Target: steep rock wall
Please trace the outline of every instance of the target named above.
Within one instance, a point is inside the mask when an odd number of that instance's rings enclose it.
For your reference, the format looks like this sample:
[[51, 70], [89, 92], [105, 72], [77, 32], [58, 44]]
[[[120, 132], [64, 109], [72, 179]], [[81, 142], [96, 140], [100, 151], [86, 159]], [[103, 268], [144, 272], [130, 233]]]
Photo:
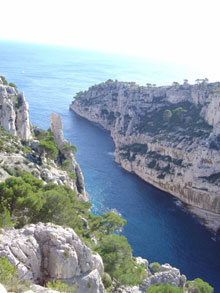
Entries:
[[81, 194], [81, 199], [87, 201], [88, 199], [88, 195], [85, 189], [84, 181], [84, 177], [83, 175], [80, 167], [76, 160], [75, 155], [71, 152], [62, 148], [66, 145], [70, 145], [68, 141], [64, 139], [62, 125], [62, 121], [60, 116], [54, 113], [52, 113], [50, 119], [50, 128], [54, 136], [59, 150], [65, 157], [65, 158], [70, 160], [71, 164], [71, 171], [75, 172], [76, 174], [76, 184], [79, 194]]
[[220, 110], [220, 83], [209, 84], [205, 82], [197, 85], [178, 85], [162, 87], [144, 87], [138, 86], [134, 83], [116, 82], [110, 81], [92, 87], [87, 91], [78, 93], [70, 108], [77, 114], [93, 122], [98, 123], [111, 132], [115, 145], [115, 160], [125, 169], [136, 174], [146, 181], [159, 188], [172, 194], [190, 206], [190, 210], [205, 220], [205, 224], [214, 231], [218, 231], [220, 224], [220, 194], [219, 190], [220, 180], [220, 174], [219, 170], [220, 164]]
[[7, 85], [3, 85], [0, 77], [0, 125], [6, 130], [7, 130], [14, 135], [20, 137], [24, 139], [31, 139], [31, 133], [29, 117], [29, 108], [28, 104], [25, 99], [23, 91], [18, 95], [15, 88]]

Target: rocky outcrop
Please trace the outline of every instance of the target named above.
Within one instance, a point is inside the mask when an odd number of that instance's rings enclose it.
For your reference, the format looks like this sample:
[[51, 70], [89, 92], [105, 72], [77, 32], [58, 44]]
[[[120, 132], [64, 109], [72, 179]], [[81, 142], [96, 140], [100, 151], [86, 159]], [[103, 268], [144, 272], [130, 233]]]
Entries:
[[188, 205], [191, 211], [203, 219], [207, 227], [217, 232], [220, 227], [220, 194], [219, 190], [220, 182], [219, 161], [220, 149], [220, 83], [209, 84], [205, 81], [196, 85], [177, 85], [163, 87], [139, 86], [134, 83], [117, 82], [109, 81], [93, 86], [87, 91], [78, 93], [69, 108], [79, 115], [91, 121], [99, 124], [111, 132], [115, 145], [115, 161], [128, 171], [133, 172], [146, 181], [162, 190], [170, 193]]
[[171, 286], [183, 288], [184, 287], [186, 283], [186, 279], [185, 275], [181, 275], [179, 269], [172, 267], [168, 264], [163, 264], [162, 266], [161, 264], [160, 272], [155, 273], [146, 279], [144, 281], [142, 285], [141, 286], [141, 290], [143, 290], [143, 292], [146, 292], [146, 289], [153, 285], [167, 284], [168, 282]]
[[65, 148], [65, 146], [71, 146], [70, 145], [68, 141], [64, 139], [62, 125], [62, 121], [60, 116], [54, 113], [52, 113], [50, 119], [50, 127], [51, 131], [54, 135], [58, 148], [61, 153], [65, 158], [65, 159], [69, 159], [71, 163], [71, 171], [76, 173], [76, 183], [77, 189], [80, 195], [82, 200], [88, 200], [88, 196], [85, 190], [84, 179], [81, 169], [79, 165], [76, 160], [75, 155], [68, 147]]
[[23, 170], [33, 174], [37, 179], [42, 179], [46, 183], [52, 182], [61, 185], [67, 185], [76, 192], [78, 199], [82, 199], [88, 200], [88, 196], [83, 196], [79, 192], [75, 181], [69, 175], [67, 171], [60, 169], [54, 161], [50, 160], [43, 164], [40, 163], [39, 158], [39, 154], [36, 149], [39, 142], [35, 140], [31, 142], [28, 142], [30, 149], [28, 154], [23, 151], [24, 147], [19, 139], [15, 139], [14, 137], [9, 140], [9, 138], [1, 136], [1, 139], [4, 140], [4, 149], [0, 149], [0, 172], [1, 176], [0, 178], [0, 182], [2, 182], [6, 179], [14, 174], [19, 170]]
[[0, 125], [6, 130], [7, 130], [14, 135], [22, 138], [27, 139], [31, 138], [31, 134], [29, 116], [29, 107], [24, 97], [24, 93], [17, 94], [16, 88], [0, 83]]
[[54, 225], [50, 223], [46, 224], [39, 223], [26, 226], [19, 230], [12, 229], [6, 230], [2, 230], [0, 236], [0, 257], [7, 257], [10, 263], [17, 267], [18, 277], [29, 280], [33, 283], [41, 285], [53, 280], [58, 280], [75, 287], [75, 292], [84, 293], [100, 293], [105, 291], [101, 280], [103, 275], [104, 269], [101, 257], [97, 254], [93, 254], [91, 250], [84, 244], [72, 229]]
[[149, 268], [148, 265], [148, 261], [145, 259], [141, 259], [143, 258], [139, 257], [135, 259], [138, 264], [144, 264], [146, 268], [146, 273], [147, 277], [144, 279], [142, 284], [140, 285], [129, 287], [122, 286], [116, 290], [116, 292], [125, 293], [142, 293], [147, 292], [147, 290], [150, 286], [154, 285], [169, 284], [174, 287], [183, 288], [185, 288], [186, 283], [186, 279], [187, 280], [185, 275], [181, 275], [179, 269], [173, 267], [168, 264], [164, 264], [160, 266], [160, 270], [158, 272], [152, 273]]
[[[45, 224], [39, 223], [25, 226], [21, 229], [17, 230], [13, 228], [9, 228], [5, 230], [1, 229], [0, 238], [0, 257], [6, 257], [12, 265], [16, 266], [19, 278], [30, 281], [32, 284], [28, 293], [35, 292], [46, 292], [51, 293], [55, 291], [42, 287], [49, 281], [57, 280], [67, 284], [75, 288], [74, 292], [83, 293], [101, 293], [105, 291], [102, 281], [104, 270], [103, 261], [99, 254], [93, 254], [91, 250], [85, 245], [71, 228], [66, 228], [49, 223]], [[169, 284], [175, 287], [184, 288], [186, 281], [186, 277], [180, 274], [179, 270], [172, 267], [168, 264], [160, 265], [160, 272], [152, 273], [149, 268], [147, 260], [137, 256], [136, 260], [137, 264], [144, 264], [146, 271], [146, 277], [141, 285], [130, 287], [122, 287], [118, 288], [118, 284], [115, 285], [115, 292], [128, 292], [132, 293], [143, 292], [152, 285]]]

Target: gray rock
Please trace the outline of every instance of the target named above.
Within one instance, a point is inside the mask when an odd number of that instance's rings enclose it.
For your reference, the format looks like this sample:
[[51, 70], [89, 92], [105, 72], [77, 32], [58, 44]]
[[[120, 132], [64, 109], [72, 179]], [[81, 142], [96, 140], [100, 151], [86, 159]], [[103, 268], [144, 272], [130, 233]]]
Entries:
[[6, 130], [12, 133], [13, 135], [18, 136], [24, 139], [28, 139], [32, 137], [31, 134], [29, 116], [29, 107], [24, 97], [24, 93], [17, 94], [16, 90], [12, 87], [0, 84], [0, 101], [1, 105], [0, 114], [0, 125]]
[[50, 119], [50, 128], [52, 133], [54, 134], [55, 138], [58, 148], [65, 158], [70, 160], [71, 164], [71, 171], [75, 172], [76, 174], [76, 184], [77, 190], [79, 194], [78, 199], [88, 201], [88, 195], [85, 190], [84, 178], [80, 167], [76, 160], [75, 155], [67, 150], [63, 150], [63, 146], [66, 144], [70, 144], [69, 143], [68, 141], [64, 139], [62, 125], [62, 121], [60, 116], [54, 113], [52, 113]]
[[1, 283], [0, 285], [0, 293], [7, 293], [7, 291], [3, 285]]
[[[79, 115], [91, 121], [99, 124], [110, 132], [115, 144], [115, 161], [128, 171], [134, 173], [147, 182], [162, 190], [170, 193], [186, 204], [190, 211], [202, 219], [208, 228], [217, 232], [220, 227], [220, 178], [217, 178], [219, 174], [219, 159], [220, 145], [219, 141], [220, 125], [219, 105], [220, 95], [220, 83], [193, 85], [180, 85], [156, 87], [142, 87], [133, 83], [108, 81], [91, 87], [86, 91], [79, 93], [69, 108]], [[164, 120], [162, 114], [158, 117], [159, 112], [163, 113], [166, 108], [179, 117], [182, 123], [171, 124]], [[136, 144], [140, 146], [147, 145], [147, 150], [133, 150], [129, 147]], [[215, 147], [210, 148], [214, 136]], [[161, 124], [154, 123], [158, 118]], [[183, 111], [177, 115], [177, 111]]]
[[104, 270], [102, 259], [98, 254], [92, 254], [92, 251], [83, 243], [72, 229], [54, 225], [50, 223], [46, 224], [39, 223], [26, 226], [19, 230], [12, 229], [2, 230], [2, 234], [0, 234], [0, 257], [4, 256], [8, 258], [9, 262], [17, 267], [19, 277], [29, 280], [34, 283], [40, 284], [46, 283], [55, 279], [70, 285], [76, 287], [76, 292], [84, 293], [89, 292], [104, 292], [104, 287], [102, 283], [102, 278]]
[[163, 264], [165, 265], [161, 265], [161, 267], [160, 272], [157, 272], [152, 275], [148, 277], [144, 280], [142, 286], [141, 284], [141, 289], [144, 290], [145, 290], [152, 285], [157, 285], [170, 283], [169, 284], [175, 287], [184, 287], [186, 282], [186, 278], [185, 275], [181, 275], [179, 269], [173, 267], [168, 264]]

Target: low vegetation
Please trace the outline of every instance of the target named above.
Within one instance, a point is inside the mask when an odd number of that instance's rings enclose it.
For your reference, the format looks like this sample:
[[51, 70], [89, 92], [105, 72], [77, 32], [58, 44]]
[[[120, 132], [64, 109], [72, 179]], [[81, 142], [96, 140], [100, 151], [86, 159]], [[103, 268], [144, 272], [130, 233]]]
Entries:
[[149, 265], [149, 266], [153, 273], [158, 272], [160, 271], [161, 267], [161, 266], [158, 262], [154, 262]]
[[49, 288], [56, 291], [64, 293], [74, 293], [75, 289], [74, 287], [67, 285], [69, 284], [62, 283], [56, 280], [57, 281], [49, 282], [47, 284], [47, 288]]
[[[88, 202], [79, 202], [74, 191], [70, 187], [58, 185], [52, 183], [44, 184], [42, 180], [37, 179], [31, 174], [27, 172], [21, 171], [16, 173], [17, 177], [10, 177], [0, 184], [0, 219], [1, 227], [12, 225], [16, 228], [20, 228], [29, 223], [46, 222], [51, 222], [60, 225], [68, 226], [74, 229], [75, 232], [83, 238], [85, 242], [91, 246], [91, 248], [100, 253], [103, 258], [106, 272], [113, 278], [124, 284], [135, 284], [141, 282], [144, 276], [144, 268], [136, 264], [132, 257], [132, 250], [125, 237], [113, 234], [112, 233], [121, 229], [124, 225], [127, 222], [117, 214], [113, 212], [104, 213], [103, 216], [94, 216], [90, 211], [91, 204]], [[100, 242], [96, 245], [90, 241], [93, 236]], [[82, 217], [88, 221], [88, 228], [83, 224]]]
[[171, 284], [165, 284], [167, 285], [161, 284], [163, 285], [153, 285], [148, 288], [146, 292], [149, 293], [183, 293], [183, 292], [182, 288], [178, 288], [170, 285]]
[[119, 283], [123, 284], [130, 285], [140, 284], [146, 276], [145, 267], [144, 265], [138, 265], [132, 257], [132, 250], [126, 238], [122, 236], [114, 234], [110, 234], [100, 240], [96, 248], [96, 250], [102, 257], [104, 264], [105, 270], [112, 278], [116, 279]]
[[4, 76], [0, 76], [1, 79], [3, 83], [3, 85], [8, 85], [8, 83], [5, 77]]
[[186, 288], [192, 292], [201, 293], [212, 293], [214, 292], [214, 288], [211, 286], [206, 282], [199, 278], [194, 279], [196, 280], [191, 281], [187, 281], [186, 286]]
[[41, 156], [44, 157], [46, 156], [54, 160], [55, 159], [57, 158], [58, 154], [58, 149], [56, 144], [55, 139], [53, 135], [50, 130], [47, 131], [41, 130], [39, 134], [37, 135], [37, 139], [40, 141], [38, 145], [38, 149], [39, 148], [41, 152]]
[[[137, 120], [137, 124], [134, 126], [135, 132], [140, 133], [149, 133], [153, 138], [163, 132], [163, 135], [159, 138], [163, 140], [169, 139], [170, 140], [180, 139], [182, 136], [185, 137], [191, 136], [192, 137], [207, 137], [212, 129], [212, 128], [200, 115], [201, 108], [199, 106], [197, 107], [193, 104], [187, 101], [174, 104], [163, 101], [161, 103], [157, 101], [157, 106], [153, 109], [150, 108], [150, 110], [147, 108], [141, 112], [140, 119]], [[175, 135], [176, 132], [177, 138]]]
[[30, 286], [30, 283], [24, 279], [18, 278], [17, 274], [17, 270], [15, 266], [13, 266], [9, 263], [7, 258], [3, 257], [1, 258], [0, 259], [0, 283], [2, 283], [4, 285], [8, 292], [20, 293], [28, 290]]

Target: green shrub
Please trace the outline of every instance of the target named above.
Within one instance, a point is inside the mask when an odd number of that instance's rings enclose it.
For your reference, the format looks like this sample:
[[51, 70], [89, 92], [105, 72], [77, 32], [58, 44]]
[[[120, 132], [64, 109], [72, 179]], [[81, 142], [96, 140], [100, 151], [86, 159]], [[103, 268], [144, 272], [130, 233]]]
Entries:
[[104, 286], [106, 289], [110, 287], [112, 285], [112, 281], [111, 277], [108, 273], [104, 272], [102, 279], [102, 281], [104, 285]]
[[14, 175], [14, 171], [6, 165], [4, 165], [3, 168], [9, 175], [13, 176]]
[[114, 232], [115, 230], [119, 230], [125, 225], [127, 221], [126, 220], [121, 218], [117, 213], [111, 211], [107, 213], [103, 213], [104, 221], [103, 221], [106, 228], [108, 235], [110, 232]]
[[87, 287], [88, 289], [92, 288], [92, 283], [90, 282], [88, 282]]
[[158, 262], [154, 262], [149, 265], [149, 266], [153, 273], [159, 272], [161, 267], [161, 266]]
[[8, 85], [8, 83], [4, 76], [0, 76], [1, 80], [2, 78], [3, 85]]
[[[19, 171], [19, 177], [11, 177], [6, 179], [5, 182], [0, 183], [0, 213], [3, 213], [5, 207], [8, 210], [12, 218], [15, 228], [23, 227], [25, 224], [41, 222], [52, 222], [58, 225], [65, 225], [71, 227], [80, 236], [88, 235], [90, 231], [85, 228], [80, 217], [81, 214], [85, 218], [89, 218], [90, 213], [89, 209], [92, 205], [88, 202], [79, 202], [77, 199], [76, 194], [70, 187], [58, 185], [51, 183], [43, 185], [43, 181], [36, 179], [31, 173]], [[104, 222], [100, 223], [104, 228]], [[25, 219], [24, 223], [21, 219]]]
[[3, 151], [4, 149], [5, 143], [3, 139], [0, 139], [0, 151]]
[[46, 131], [45, 130], [41, 130], [37, 136], [36, 134], [37, 139], [40, 141], [38, 145], [39, 150], [40, 149], [42, 157], [43, 156], [47, 155], [50, 158], [55, 160], [57, 158], [58, 154], [58, 150], [54, 136], [50, 130]]
[[41, 151], [42, 155], [46, 155], [50, 158], [52, 159], [56, 159], [58, 154], [58, 150], [55, 144], [53, 143], [55, 142], [49, 141], [40, 141], [38, 145], [38, 147]]
[[135, 261], [133, 260], [132, 255], [132, 250], [126, 238], [122, 236], [114, 234], [111, 234], [101, 238], [95, 249], [101, 256], [103, 260], [104, 264], [105, 270], [111, 277], [117, 280], [121, 283], [127, 285], [131, 285], [140, 284], [143, 280], [146, 275], [144, 265], [137, 265]]
[[149, 293], [181, 293], [183, 292], [181, 288], [174, 287], [169, 284], [164, 285], [164, 284], [160, 285], [153, 285], [148, 288], [146, 292]]
[[49, 288], [53, 290], [57, 290], [56, 291], [64, 293], [64, 292], [66, 293], [70, 293], [74, 292], [75, 288], [74, 290], [74, 287], [69, 286], [68, 284], [62, 283], [56, 280], [56, 281], [51, 282], [53, 283], [49, 282], [47, 284], [47, 288]]
[[199, 278], [194, 279], [196, 280], [191, 281], [187, 281], [186, 285], [186, 289], [187, 288], [192, 290], [192, 292], [199, 293], [212, 293], [214, 292], [214, 288], [211, 286], [206, 282]]
[[76, 173], [74, 172], [68, 172], [68, 176], [74, 181], [76, 181]]
[[62, 151], [65, 152], [66, 151], [75, 153], [76, 151], [77, 153], [77, 147], [75, 145], [65, 144], [64, 144], [62, 148]]
[[10, 214], [7, 208], [5, 206], [0, 213], [0, 228], [5, 228], [9, 226], [12, 226], [12, 223]]
[[14, 83], [10, 82], [9, 85], [10, 86], [14, 88], [17, 94], [18, 92], [17, 87]]
[[67, 160], [63, 160], [61, 166], [62, 169], [66, 171], [69, 171], [70, 173], [71, 169], [71, 162], [68, 158]]
[[21, 279], [20, 280], [17, 276], [17, 268], [9, 263], [7, 258], [3, 257], [1, 258], [0, 259], [0, 283], [2, 283], [4, 285], [8, 292], [20, 293], [28, 290], [30, 286], [30, 284], [28, 281]]
[[17, 273], [16, 267], [13, 266], [9, 263], [7, 258], [3, 257], [1, 257], [0, 260], [0, 282], [4, 284], [6, 284], [10, 282], [13, 277], [14, 279]]
[[64, 252], [64, 256], [67, 260], [70, 256], [70, 252], [69, 249], [65, 249]]
[[17, 89], [17, 87], [14, 83], [10, 82], [9, 85], [9, 86], [13, 87]]

